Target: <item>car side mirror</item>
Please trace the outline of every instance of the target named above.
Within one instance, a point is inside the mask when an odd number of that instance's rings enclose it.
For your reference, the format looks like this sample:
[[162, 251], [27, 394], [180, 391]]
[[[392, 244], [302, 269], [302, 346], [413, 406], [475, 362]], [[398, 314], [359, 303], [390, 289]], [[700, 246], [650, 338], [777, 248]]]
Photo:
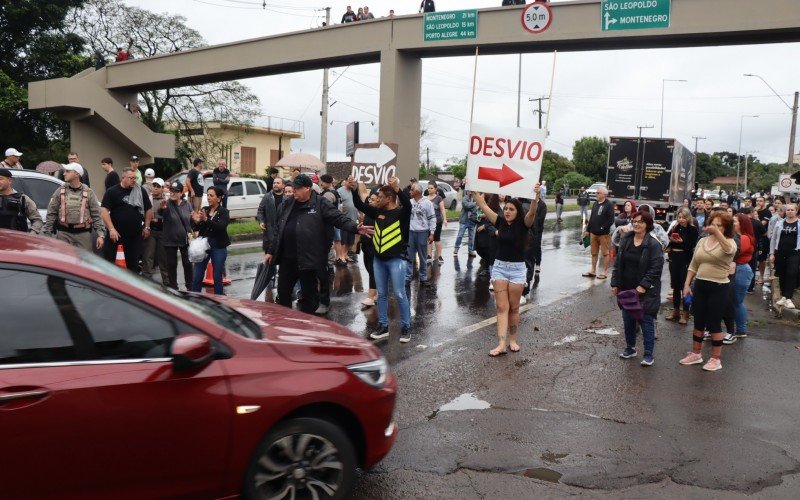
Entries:
[[209, 364], [214, 358], [214, 348], [210, 338], [204, 335], [198, 334], [181, 334], [176, 337], [171, 348], [172, 360], [174, 368], [176, 371], [195, 369]]

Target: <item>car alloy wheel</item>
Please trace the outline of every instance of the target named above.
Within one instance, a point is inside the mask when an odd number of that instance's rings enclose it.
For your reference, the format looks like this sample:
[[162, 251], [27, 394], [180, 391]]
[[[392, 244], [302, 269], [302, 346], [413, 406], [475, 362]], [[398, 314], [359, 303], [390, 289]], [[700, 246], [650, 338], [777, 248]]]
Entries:
[[451, 202], [449, 210], [456, 210], [457, 208], [457, 202], [455, 199]]
[[355, 467], [354, 452], [346, 436], [337, 426], [321, 420], [302, 418], [282, 423], [266, 437], [253, 459], [248, 476], [247, 496], [251, 498], [286, 499], [333, 499], [344, 498], [351, 488], [354, 478]]

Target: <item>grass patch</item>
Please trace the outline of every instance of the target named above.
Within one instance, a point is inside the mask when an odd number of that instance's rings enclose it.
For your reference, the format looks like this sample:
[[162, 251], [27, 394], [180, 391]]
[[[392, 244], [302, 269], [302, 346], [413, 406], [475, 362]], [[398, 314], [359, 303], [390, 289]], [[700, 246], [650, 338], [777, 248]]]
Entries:
[[258, 222], [254, 220], [244, 220], [242, 221], [236, 221], [229, 224], [228, 229], [228, 235], [233, 236], [247, 234], [260, 234], [261, 230]]
[[460, 210], [446, 210], [446, 218], [449, 220], [455, 218], [457, 218], [456, 219], [460, 217]]

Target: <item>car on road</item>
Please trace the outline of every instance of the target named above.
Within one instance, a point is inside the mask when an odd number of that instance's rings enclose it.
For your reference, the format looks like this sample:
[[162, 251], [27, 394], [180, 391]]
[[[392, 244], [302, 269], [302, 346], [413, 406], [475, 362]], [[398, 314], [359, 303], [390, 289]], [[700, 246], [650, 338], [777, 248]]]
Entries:
[[[228, 183], [227, 190], [227, 207], [230, 213], [230, 219], [252, 218], [256, 217], [258, 207], [263, 197], [267, 192], [267, 187], [265, 182], [259, 179], [255, 179], [238, 177], [231, 177]], [[204, 192], [202, 206], [208, 206], [206, 194], [208, 188], [213, 186], [213, 181], [211, 177], [204, 177]]]
[[63, 181], [49, 175], [33, 170], [18, 169], [12, 171], [12, 183], [13, 189], [26, 195], [34, 201], [43, 220], [46, 218], [47, 209], [51, 198], [53, 194], [63, 183]]
[[272, 304], [205, 294], [168, 292], [91, 254], [52, 239], [0, 229], [0, 279], [5, 293], [0, 343], [0, 426], [3, 432], [2, 491], [5, 498], [71, 497], [76, 498], [214, 498], [242, 496], [253, 498], [345, 498], [356, 479], [357, 468], [369, 468], [386, 456], [399, 432], [393, 417], [397, 383], [379, 349], [338, 324]]
[[[458, 205], [457, 196], [457, 191], [451, 186], [445, 182], [440, 181], [436, 183], [438, 188], [442, 189], [445, 195], [444, 200], [445, 208], [449, 210], [456, 210]], [[425, 180], [419, 180], [418, 182], [423, 189], [423, 194], [427, 196], [427, 188], [429, 181]]]
[[603, 187], [607, 187], [606, 183], [600, 182], [596, 182], [598, 183], [594, 183], [585, 190], [588, 195], [590, 201], [596, 201], [597, 197], [597, 192], [598, 188]]

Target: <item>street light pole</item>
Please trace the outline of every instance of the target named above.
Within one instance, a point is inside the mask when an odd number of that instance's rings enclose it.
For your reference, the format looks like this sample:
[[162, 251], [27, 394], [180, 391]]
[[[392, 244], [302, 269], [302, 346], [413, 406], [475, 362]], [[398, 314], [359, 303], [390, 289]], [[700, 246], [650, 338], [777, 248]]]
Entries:
[[741, 151], [743, 128], [743, 122], [745, 118], [758, 118], [760, 115], [742, 115], [740, 121], [740, 129], [739, 144], [737, 154], [737, 173], [736, 192], [738, 197], [739, 189], [739, 183], [741, 156]]
[[[329, 98], [329, 69], [324, 67], [323, 74], [323, 82], [322, 95], [321, 110], [320, 114], [321, 118], [321, 126], [320, 153], [319, 158], [323, 165], [327, 165], [327, 151], [328, 147], [327, 143], [328, 135], [328, 120]], [[330, 26], [331, 7], [326, 7], [326, 26]]]
[[645, 129], [649, 129], [654, 128], [654, 125], [648, 125], [646, 126], [636, 126], [639, 130], [639, 137], [641, 140], [642, 136], [642, 130]]
[[521, 99], [521, 88], [522, 74], [521, 76], [522, 68], [522, 55], [520, 52], [519, 56], [518, 75], [518, 89], [517, 112], [517, 119], [516, 124], [518, 129], [520, 126], [520, 121]]
[[755, 74], [743, 74], [747, 77], [755, 77], [759, 79], [774, 93], [792, 113], [792, 119], [789, 142], [789, 150], [786, 173], [792, 173], [794, 161], [794, 153], [796, 132], [798, 109], [798, 100], [800, 96], [800, 92], [794, 92], [794, 105], [792, 106], [779, 94], [775, 90], [763, 77]]
[[748, 187], [748, 164], [749, 156], [752, 154], [758, 152], [756, 151], [749, 151], [745, 153], [745, 164], [744, 185], [744, 190], [747, 191]]
[[684, 79], [662, 79], [662, 83], [661, 106], [661, 118], [660, 133], [660, 137], [664, 138], [663, 131], [664, 115], [664, 111], [665, 83], [669, 81], [670, 82], [688, 82]]

